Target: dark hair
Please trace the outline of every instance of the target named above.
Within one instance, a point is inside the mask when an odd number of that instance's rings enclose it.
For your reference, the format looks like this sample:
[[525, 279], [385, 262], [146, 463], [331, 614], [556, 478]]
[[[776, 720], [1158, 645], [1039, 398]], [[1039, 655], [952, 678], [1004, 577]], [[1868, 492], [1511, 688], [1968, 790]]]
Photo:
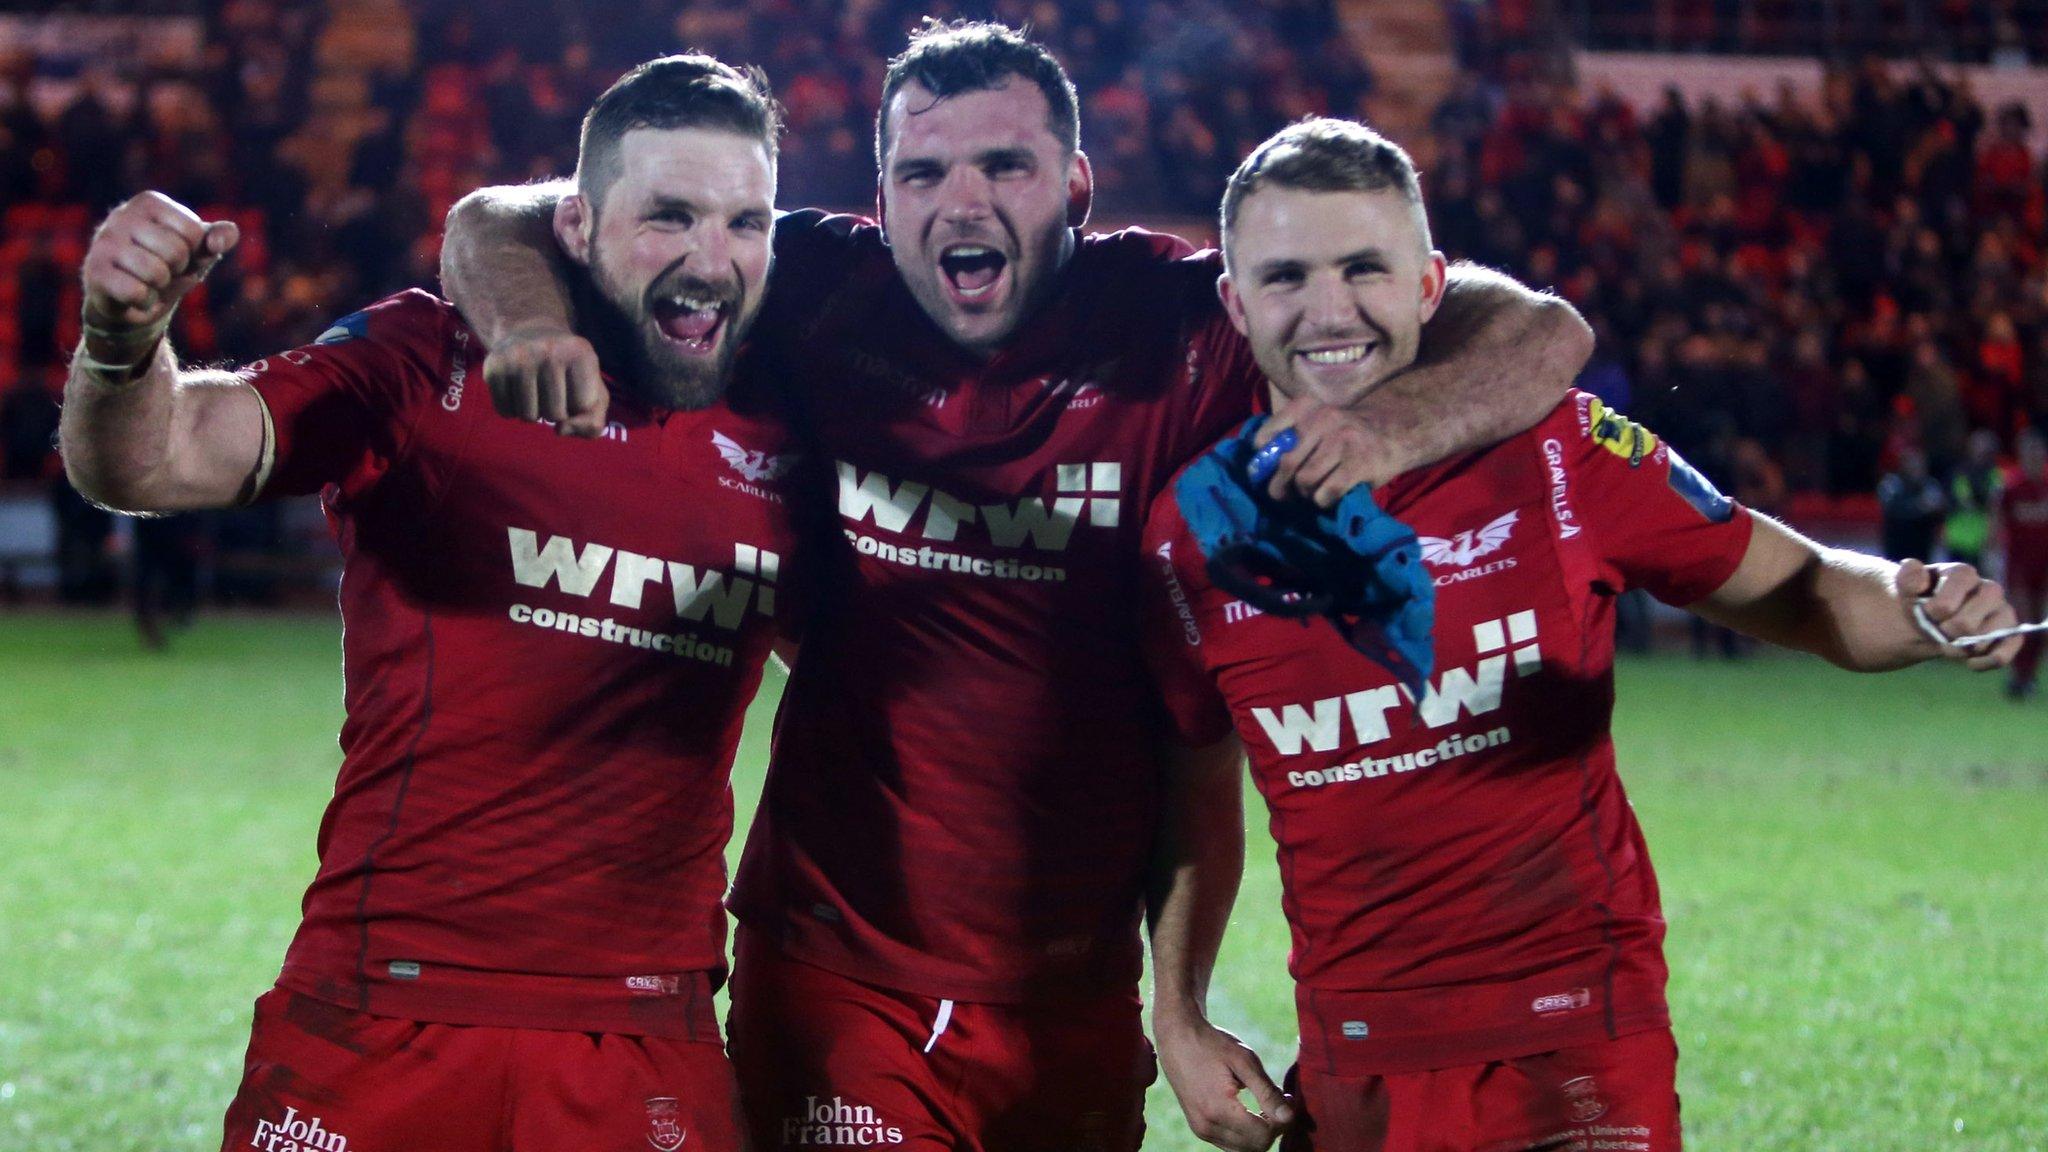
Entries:
[[1077, 92], [1066, 71], [1046, 47], [1001, 23], [960, 20], [947, 23], [928, 16], [912, 34], [906, 50], [889, 61], [877, 117], [875, 152], [878, 166], [886, 163], [891, 99], [908, 83], [915, 81], [940, 100], [963, 93], [1001, 88], [1014, 76], [1030, 81], [1044, 94], [1050, 109], [1048, 127], [1070, 152], [1079, 151], [1079, 117]]
[[[1245, 198], [1266, 185], [1319, 192], [1395, 190], [1423, 216], [1419, 178], [1413, 161], [1402, 148], [1361, 123], [1333, 118], [1310, 118], [1282, 129], [1255, 148], [1230, 177], [1221, 204], [1221, 229], [1227, 238]], [[1425, 245], [1429, 242], [1426, 216], [1422, 225]]]
[[638, 65], [606, 90], [594, 103], [582, 122], [577, 173], [580, 193], [595, 207], [619, 176], [619, 144], [631, 129], [708, 128], [758, 138], [772, 163], [777, 159], [781, 117], [765, 76], [758, 68], [737, 69], [704, 54], [664, 56]]

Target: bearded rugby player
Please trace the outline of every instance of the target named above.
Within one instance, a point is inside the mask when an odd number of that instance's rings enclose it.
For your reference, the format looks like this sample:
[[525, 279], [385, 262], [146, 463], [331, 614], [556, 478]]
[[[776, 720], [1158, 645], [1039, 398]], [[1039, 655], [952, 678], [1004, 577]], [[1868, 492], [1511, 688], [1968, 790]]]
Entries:
[[563, 203], [561, 239], [585, 286], [591, 382], [610, 391], [605, 435], [585, 440], [496, 414], [480, 386], [483, 347], [450, 304], [413, 290], [340, 320], [314, 343], [227, 373], [184, 370], [163, 335], [180, 298], [236, 243], [236, 231], [151, 192], [115, 210], [85, 258], [86, 330], [68, 382], [61, 437], [70, 478], [87, 497], [130, 512], [169, 512], [319, 491], [344, 554], [345, 760], [319, 836], [320, 866], [275, 989], [258, 999], [243, 1083], [227, 1115], [223, 1148], [402, 1150], [743, 1147], [736, 1088], [711, 1003], [724, 974], [723, 855], [733, 820], [728, 777], [745, 710], [790, 599], [781, 569], [794, 544], [783, 465], [731, 487], [727, 443], [787, 463], [793, 436], [764, 388], [728, 384], [738, 346], [763, 299], [770, 258], [778, 113], [758, 81], [705, 57], [669, 57], [638, 67], [598, 99], [583, 126], [575, 193]]
[[[730, 904], [740, 921], [731, 1032], [752, 1134], [763, 1149], [854, 1142], [933, 1149], [1127, 1149], [1137, 1147], [1154, 1060], [1140, 1023], [1141, 915], [1219, 935], [1241, 868], [1242, 822], [1235, 741], [1170, 751], [1141, 662], [1137, 630], [1138, 514], [1179, 464], [1250, 412], [1259, 374], [1212, 292], [1218, 264], [1176, 238], [1140, 231], [1082, 236], [1093, 192], [1071, 82], [1046, 49], [999, 25], [927, 27], [888, 69], [877, 130], [881, 223], [801, 211], [778, 222], [776, 284], [753, 342], [761, 363], [792, 386], [804, 436], [837, 468], [840, 525], [814, 574], [822, 593], [785, 695], [768, 783]], [[1306, 466], [1274, 481], [1296, 491], [1341, 490], [1514, 432], [1555, 404], [1586, 354], [1583, 325], [1566, 307], [1493, 276], [1461, 280], [1415, 370], [1355, 411], [1290, 410], [1305, 442], [1348, 444], [1349, 473]], [[494, 189], [469, 200], [452, 215], [443, 277], [492, 352], [486, 371], [506, 406], [592, 428], [601, 398], [579, 392], [568, 298], [550, 272], [546, 190]], [[1269, 1113], [1285, 1107], [1247, 1049], [1191, 1014], [1186, 960], [1158, 954], [1156, 1028], [1197, 1034], [1173, 1074], [1236, 1110], [1235, 1087], [1253, 1086]]]
[[[1977, 636], [2016, 619], [2000, 590], [1966, 565], [1896, 564], [1820, 546], [1728, 499], [1650, 432], [1575, 391], [1535, 427], [1494, 446], [1402, 472], [1375, 491], [1382, 508], [1417, 530], [1435, 590], [1435, 677], [1417, 701], [1388, 669], [1355, 650], [1331, 622], [1262, 615], [1213, 583], [1196, 533], [1200, 485], [1168, 488], [1148, 516], [1147, 646], [1182, 741], [1199, 744], [1237, 732], [1272, 813], [1296, 983], [1301, 1052], [1291, 1077], [1301, 1115], [1282, 1147], [1370, 1152], [1603, 1148], [1674, 1152], [1681, 1144], [1658, 893], [1640, 830], [1617, 778], [1611, 732], [1615, 597], [1636, 586], [1732, 628], [1860, 670], [1879, 671], [1943, 657], [1983, 669], [2011, 661], [2019, 638], [1972, 651], [1935, 643], [1913, 623], [1918, 598], [1947, 637]], [[1339, 407], [1361, 404], [1416, 356], [1443, 298], [1445, 260], [1433, 249], [1414, 168], [1404, 151], [1357, 123], [1323, 119], [1287, 128], [1256, 149], [1229, 182], [1221, 214], [1227, 268], [1219, 294], [1282, 403], [1310, 396]], [[1196, 1124], [1200, 1133], [1226, 1149], [1263, 1149], [1278, 1126], [1246, 1140]], [[1361, 346], [1372, 354], [1338, 365], [1309, 352]], [[1178, 1036], [1161, 1034], [1161, 1057], [1171, 1069]]]

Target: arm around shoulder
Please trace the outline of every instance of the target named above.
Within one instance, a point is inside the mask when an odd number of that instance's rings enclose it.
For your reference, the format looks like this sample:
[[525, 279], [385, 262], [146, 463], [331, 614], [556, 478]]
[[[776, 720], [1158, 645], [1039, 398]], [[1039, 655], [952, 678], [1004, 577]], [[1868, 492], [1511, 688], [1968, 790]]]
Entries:
[[1534, 290], [1498, 272], [1465, 262], [1450, 267], [1443, 301], [1424, 329], [1417, 361], [1368, 395], [1359, 413], [1382, 431], [1391, 459], [1385, 467], [1388, 476], [1490, 445], [1533, 427], [1562, 400], [1593, 351], [1593, 332], [1575, 308], [1557, 296]]
[[449, 210], [441, 255], [441, 276], [445, 292], [488, 348], [497, 348], [511, 333], [548, 327], [565, 332], [573, 328], [573, 309], [562, 258], [552, 229], [556, 205], [575, 188], [567, 179], [536, 184], [486, 187], [467, 194]]

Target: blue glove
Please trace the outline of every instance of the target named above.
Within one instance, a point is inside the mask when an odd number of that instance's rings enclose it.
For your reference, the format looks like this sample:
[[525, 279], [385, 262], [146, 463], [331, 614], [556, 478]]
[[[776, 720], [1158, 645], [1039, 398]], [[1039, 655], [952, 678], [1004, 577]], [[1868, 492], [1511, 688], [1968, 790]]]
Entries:
[[1261, 611], [1285, 617], [1321, 616], [1330, 619], [1353, 647], [1392, 672], [1420, 702], [1433, 670], [1434, 586], [1423, 566], [1415, 531], [1380, 509], [1366, 484], [1353, 488], [1329, 513], [1304, 500], [1273, 501], [1263, 490], [1280, 457], [1294, 446], [1290, 429], [1261, 450], [1251, 442], [1265, 418], [1257, 416], [1188, 467], [1175, 486], [1181, 513], [1203, 551], [1212, 582]]

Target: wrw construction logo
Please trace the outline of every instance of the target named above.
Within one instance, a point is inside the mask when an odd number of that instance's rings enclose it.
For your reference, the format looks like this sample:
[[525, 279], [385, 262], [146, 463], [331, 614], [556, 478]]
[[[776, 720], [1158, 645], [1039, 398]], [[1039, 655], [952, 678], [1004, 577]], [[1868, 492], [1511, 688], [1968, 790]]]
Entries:
[[[1427, 689], [1416, 710], [1427, 730], [1449, 727], [1464, 717], [1479, 719], [1500, 709], [1510, 672], [1519, 678], [1534, 675], [1543, 668], [1535, 611], [1521, 611], [1504, 618], [1482, 621], [1471, 628], [1477, 660], [1471, 665], [1447, 667]], [[1287, 704], [1279, 709], [1260, 707], [1252, 709], [1267, 739], [1281, 756], [1335, 752], [1341, 747], [1367, 748], [1393, 738], [1387, 714], [1408, 699], [1405, 687], [1386, 685], [1300, 704]], [[1513, 734], [1505, 726], [1451, 734], [1433, 746], [1385, 757], [1370, 756], [1325, 768], [1289, 772], [1287, 779], [1294, 787], [1317, 787], [1415, 771], [1510, 742]]]
[[847, 1103], [836, 1095], [825, 1102], [812, 1095], [806, 1097], [801, 1115], [783, 1117], [781, 1128], [782, 1147], [883, 1147], [901, 1145], [904, 1139], [902, 1129], [886, 1124], [872, 1106]]
[[837, 463], [839, 512], [850, 528], [868, 522], [889, 533], [905, 535], [918, 523], [921, 539], [942, 544], [982, 537], [998, 548], [1065, 552], [1078, 525], [1115, 529], [1120, 523], [1121, 464], [1113, 462], [1059, 464], [1055, 471], [1056, 496], [1026, 497], [1012, 502], [975, 504], [917, 481], [896, 481], [878, 472], [863, 473], [849, 462]]
[[507, 528], [513, 576], [518, 584], [540, 590], [553, 583], [562, 591], [578, 597], [597, 597], [602, 582], [607, 602], [629, 610], [639, 609], [651, 589], [670, 593], [677, 618], [736, 631], [743, 623], [750, 607], [764, 616], [773, 617], [780, 558], [778, 553], [735, 542], [733, 572], [704, 568], [594, 543], [580, 545], [565, 537], [551, 536], [543, 543], [532, 529]]
[[283, 1118], [275, 1121], [259, 1120], [248, 1146], [267, 1152], [347, 1152], [349, 1146], [346, 1138], [338, 1133], [327, 1130], [319, 1117], [301, 1117], [293, 1107], [287, 1107]]

